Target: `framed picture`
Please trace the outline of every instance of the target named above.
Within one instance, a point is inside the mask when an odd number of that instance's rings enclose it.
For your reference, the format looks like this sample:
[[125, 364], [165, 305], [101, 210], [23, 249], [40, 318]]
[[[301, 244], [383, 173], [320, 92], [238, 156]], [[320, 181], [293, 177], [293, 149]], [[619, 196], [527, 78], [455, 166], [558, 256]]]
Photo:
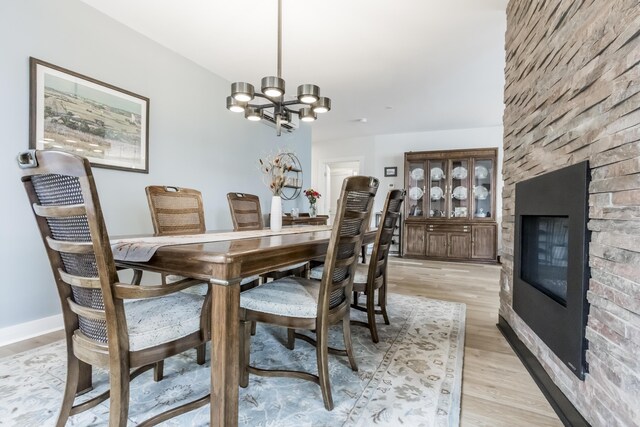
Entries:
[[64, 151], [84, 156], [90, 161], [93, 166], [137, 172], [148, 173], [148, 133], [149, 99], [94, 79], [30, 57], [30, 148], [45, 150], [52, 149]]
[[385, 167], [384, 170], [384, 176], [387, 177], [396, 177], [397, 175], [397, 167]]

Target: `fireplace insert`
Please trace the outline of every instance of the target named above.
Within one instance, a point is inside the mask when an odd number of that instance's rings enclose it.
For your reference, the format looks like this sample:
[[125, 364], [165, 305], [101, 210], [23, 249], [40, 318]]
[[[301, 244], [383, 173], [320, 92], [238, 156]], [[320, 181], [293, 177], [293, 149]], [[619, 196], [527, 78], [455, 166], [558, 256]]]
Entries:
[[587, 370], [585, 330], [588, 313], [588, 303], [586, 297], [589, 276], [588, 261], [588, 245], [589, 237], [587, 227], [589, 169], [587, 161], [539, 176], [516, 184], [513, 296], [513, 309], [578, 378], [583, 379]]

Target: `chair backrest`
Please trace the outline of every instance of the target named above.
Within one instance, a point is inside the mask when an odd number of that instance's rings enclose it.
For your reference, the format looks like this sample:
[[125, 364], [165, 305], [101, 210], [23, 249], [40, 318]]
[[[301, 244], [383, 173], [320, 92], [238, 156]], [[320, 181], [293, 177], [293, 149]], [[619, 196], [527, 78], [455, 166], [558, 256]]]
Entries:
[[67, 346], [71, 345], [71, 336], [79, 330], [84, 337], [103, 344], [109, 342], [117, 346], [119, 333], [126, 332], [126, 322], [122, 300], [114, 297], [113, 287], [117, 280], [116, 269], [90, 165], [85, 158], [62, 152], [30, 150], [18, 155], [18, 163], [22, 171], [22, 180], [31, 204], [42, 239], [46, 248], [61, 303], [67, 341]]
[[380, 182], [374, 177], [362, 176], [351, 176], [344, 180], [325, 261], [325, 266], [320, 288], [318, 302], [318, 314], [321, 324], [326, 324], [328, 317], [332, 314], [349, 308], [355, 270], [359, 255], [364, 235], [368, 227], [375, 195]]
[[233, 222], [234, 231], [247, 230], [255, 230], [264, 228], [264, 221], [262, 216], [259, 197], [255, 195], [243, 193], [228, 193], [227, 197]]
[[395, 189], [388, 192], [378, 227], [369, 264], [368, 275], [368, 280], [375, 280], [375, 288], [381, 287], [383, 281], [383, 277], [386, 267], [388, 256], [392, 241], [393, 233], [400, 215], [401, 207], [405, 197], [406, 191], [402, 189]]
[[200, 234], [206, 231], [203, 202], [201, 193], [198, 190], [168, 186], [149, 186], [145, 189], [151, 214], [155, 235]]

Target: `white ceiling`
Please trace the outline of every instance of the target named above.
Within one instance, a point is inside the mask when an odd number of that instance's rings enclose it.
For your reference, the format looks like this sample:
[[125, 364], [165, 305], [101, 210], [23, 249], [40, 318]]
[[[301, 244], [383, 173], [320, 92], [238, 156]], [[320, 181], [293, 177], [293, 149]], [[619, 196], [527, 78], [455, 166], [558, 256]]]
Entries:
[[[321, 86], [321, 95], [332, 98], [333, 109], [313, 124], [313, 140], [317, 141], [369, 135], [492, 126], [501, 125], [503, 108], [505, 11], [508, 0], [283, 0], [283, 77], [287, 84], [287, 93], [294, 93], [300, 83], [313, 83]], [[262, 77], [276, 74], [277, 24], [277, 0], [82, 0], [87, 4], [230, 81], [248, 81], [258, 88]]]

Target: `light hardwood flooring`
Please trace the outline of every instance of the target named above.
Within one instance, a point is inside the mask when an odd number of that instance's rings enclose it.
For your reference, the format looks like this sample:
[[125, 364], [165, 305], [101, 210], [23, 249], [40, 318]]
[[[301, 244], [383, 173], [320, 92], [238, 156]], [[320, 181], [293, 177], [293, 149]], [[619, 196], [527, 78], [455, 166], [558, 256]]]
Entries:
[[520, 361], [495, 325], [498, 319], [500, 266], [479, 264], [426, 261], [390, 257], [388, 280], [390, 292], [465, 303], [467, 308], [462, 393], [461, 427], [559, 426], [563, 425]]
[[[389, 291], [401, 294], [425, 296], [431, 298], [465, 303], [467, 307], [466, 329], [462, 392], [461, 427], [563, 426], [519, 360], [496, 327], [499, 303], [499, 266], [462, 263], [452, 263], [390, 258], [389, 275]], [[0, 348], [0, 357], [32, 349], [63, 338], [62, 331], [59, 331]]]

